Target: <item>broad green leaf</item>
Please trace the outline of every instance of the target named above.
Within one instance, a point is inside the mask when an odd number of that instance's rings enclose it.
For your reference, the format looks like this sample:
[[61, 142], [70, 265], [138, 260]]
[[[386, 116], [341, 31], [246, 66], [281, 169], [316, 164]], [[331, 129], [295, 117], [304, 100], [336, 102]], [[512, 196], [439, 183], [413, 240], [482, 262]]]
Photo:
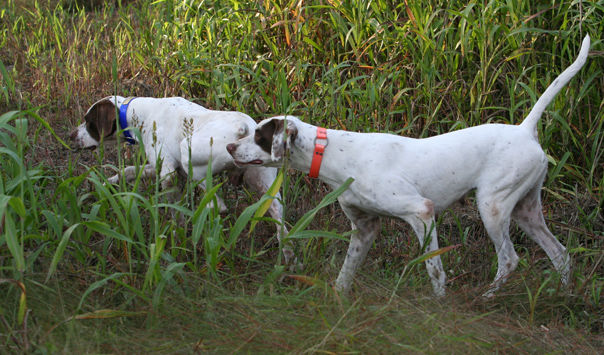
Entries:
[[310, 223], [318, 212], [323, 208], [331, 204], [336, 201], [339, 196], [347, 190], [349, 186], [353, 183], [354, 179], [349, 177], [341, 186], [324, 197], [320, 203], [313, 209], [305, 214], [294, 226], [290, 231], [290, 234], [295, 235], [295, 233], [299, 231], [303, 231]]
[[27, 295], [25, 285], [21, 281], [10, 279], [0, 278], [0, 284], [5, 283], [9, 283], [14, 285], [19, 288], [21, 292], [19, 300], [19, 304], [18, 319], [19, 324], [23, 324], [25, 316], [27, 309]]
[[23, 272], [25, 268], [25, 263], [24, 252], [15, 224], [11, 215], [6, 213], [4, 220], [4, 231], [8, 248], [16, 264], [17, 269], [19, 272]]
[[63, 234], [54, 254], [46, 277], [45, 282], [49, 282], [48, 281], [54, 272], [59, 262], [62, 258], [68, 242], [73, 232], [76, 228], [80, 226], [79, 222], [78, 224], [73, 225], [66, 230]]

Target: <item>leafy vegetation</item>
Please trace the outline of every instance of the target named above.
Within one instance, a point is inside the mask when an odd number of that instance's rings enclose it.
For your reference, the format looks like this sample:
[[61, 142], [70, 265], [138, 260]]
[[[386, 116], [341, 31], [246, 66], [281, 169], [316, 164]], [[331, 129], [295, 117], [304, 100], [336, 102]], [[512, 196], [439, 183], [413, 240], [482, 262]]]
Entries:
[[[431, 0], [421, 1], [351, 0], [177, 1], [7, 0], [0, 6], [0, 191], [0, 349], [2, 353], [508, 353], [595, 353], [603, 351], [604, 311], [604, 239], [603, 89], [602, 57], [604, 1], [561, 3], [523, 0], [471, 2]], [[95, 152], [70, 152], [63, 141], [92, 103], [109, 94], [145, 96], [183, 96], [209, 108], [244, 111], [258, 120], [276, 114], [290, 113], [316, 125], [362, 132], [387, 132], [420, 138], [490, 122], [519, 123], [549, 83], [573, 61], [586, 33], [592, 36], [592, 50], [586, 66], [549, 107], [539, 125], [540, 140], [551, 164], [543, 190], [544, 210], [550, 229], [571, 251], [575, 264], [572, 286], [562, 288], [544, 252], [512, 226], [512, 233], [521, 261], [518, 270], [493, 301], [480, 298], [496, 272], [495, 251], [480, 223], [472, 195], [439, 217], [438, 233], [449, 280], [448, 297], [443, 300], [433, 300], [420, 249], [411, 230], [401, 222], [387, 221], [350, 295], [335, 294], [330, 287], [345, 254], [349, 223], [323, 184], [291, 171], [283, 176], [285, 219], [293, 228], [302, 269], [294, 272], [281, 263], [274, 228], [255, 212], [267, 199], [222, 183], [222, 176], [215, 177], [204, 196], [195, 196], [196, 181], [180, 181], [184, 200], [168, 205], [156, 180], [108, 186], [105, 179], [126, 164], [143, 164], [145, 155], [135, 147], [105, 148]], [[230, 208], [227, 216], [204, 206], [216, 194], [222, 194]], [[174, 210], [186, 218], [182, 227], [172, 218]]]

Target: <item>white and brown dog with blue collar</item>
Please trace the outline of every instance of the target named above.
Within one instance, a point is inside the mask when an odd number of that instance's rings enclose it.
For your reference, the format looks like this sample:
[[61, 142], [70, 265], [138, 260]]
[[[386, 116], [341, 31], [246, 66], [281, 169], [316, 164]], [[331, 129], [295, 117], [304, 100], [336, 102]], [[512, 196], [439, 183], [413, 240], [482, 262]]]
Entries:
[[[541, 186], [548, 168], [547, 158], [538, 141], [537, 124], [544, 110], [562, 88], [583, 66], [588, 55], [590, 40], [588, 35], [584, 40], [578, 58], [546, 90], [521, 125], [486, 124], [424, 139], [414, 139], [390, 134], [350, 132], [318, 128], [291, 116], [274, 117], [260, 122], [254, 133], [226, 146], [237, 165], [242, 167], [261, 166], [280, 167], [287, 155], [294, 169], [316, 175], [335, 190], [351, 177], [355, 180], [338, 199], [343, 210], [358, 230], [352, 234], [345, 260], [336, 282], [336, 289], [348, 290], [358, 268], [365, 258], [369, 249], [381, 230], [380, 217], [403, 219], [412, 226], [421, 244], [428, 243], [426, 250], [430, 252], [439, 249], [434, 217], [472, 190], [476, 190], [477, 205], [485, 227], [496, 248], [498, 259], [498, 269], [495, 279], [484, 296], [491, 296], [515, 269], [519, 260], [509, 236], [509, 224], [512, 219], [535, 241], [545, 250], [565, 284], [569, 282], [571, 261], [567, 249], [554, 237], [545, 224], [540, 197]], [[425, 261], [436, 296], [445, 295], [445, 275], [440, 257], [436, 256]]]
[[[245, 113], [230, 111], [213, 111], [180, 97], [160, 98], [108, 96], [91, 105], [85, 116], [85, 121], [69, 134], [77, 149], [93, 149], [102, 144], [117, 143], [119, 130], [123, 130], [124, 139], [131, 144], [138, 143], [144, 146], [148, 162], [143, 168], [142, 178], [155, 177], [157, 164], [161, 161], [160, 175], [162, 188], [166, 189], [172, 186], [171, 174], [176, 172], [183, 176], [188, 174], [190, 165], [194, 181], [205, 179], [211, 155], [212, 173], [216, 174], [227, 170], [231, 182], [238, 185], [245, 180], [253, 190], [261, 194], [265, 193], [275, 180], [278, 169], [259, 166], [241, 167], [236, 166], [233, 159], [226, 149], [226, 145], [254, 132], [257, 123]], [[277, 237], [281, 240], [283, 230], [286, 236], [287, 230], [281, 226], [282, 208], [278, 194], [270, 206], [268, 211], [272, 218], [277, 220]], [[123, 176], [127, 181], [132, 181], [136, 176], [136, 167], [129, 166], [124, 169]], [[141, 131], [142, 142], [132, 135], [127, 129], [134, 126]], [[289, 248], [283, 248], [284, 254], [287, 263], [293, 260], [293, 251]], [[118, 183], [120, 174], [108, 178], [109, 183]], [[221, 212], [227, 211], [224, 202], [217, 196]]]

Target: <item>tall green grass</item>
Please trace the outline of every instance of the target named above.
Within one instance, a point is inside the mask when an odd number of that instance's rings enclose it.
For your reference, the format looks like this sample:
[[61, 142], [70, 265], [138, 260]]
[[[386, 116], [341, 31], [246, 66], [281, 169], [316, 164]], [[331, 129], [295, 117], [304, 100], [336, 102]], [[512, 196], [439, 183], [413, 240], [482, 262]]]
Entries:
[[[447, 1], [232, 1], [56, 1], [10, 0], [0, 8], [0, 113], [0, 168], [0, 349], [16, 352], [78, 353], [131, 351], [148, 353], [265, 352], [272, 340], [274, 352], [459, 352], [530, 351], [597, 352], [603, 343], [594, 336], [602, 332], [604, 196], [602, 62], [603, 2], [536, 3], [523, 0], [475, 2]], [[198, 181], [179, 181], [183, 200], [168, 202], [156, 179], [109, 185], [105, 179], [126, 164], [144, 165], [144, 152], [132, 148], [106, 149], [93, 153], [65, 151], [61, 139], [78, 123], [91, 103], [109, 94], [151, 96], [181, 95], [209, 108], [243, 111], [258, 119], [285, 112], [317, 125], [363, 132], [387, 132], [420, 138], [490, 122], [519, 123], [549, 84], [575, 58], [584, 34], [592, 36], [592, 51], [586, 66], [549, 107], [539, 125], [540, 140], [551, 164], [543, 190], [544, 210], [551, 230], [569, 247], [575, 261], [573, 286], [562, 290], [545, 255], [516, 229], [511, 229], [521, 260], [519, 269], [494, 302], [477, 299], [496, 273], [496, 257], [469, 198], [465, 207], [456, 206], [439, 217], [438, 233], [448, 276], [450, 301], [431, 301], [426, 271], [414, 267], [423, 257], [411, 231], [402, 223], [386, 221], [350, 296], [335, 295], [328, 286], [337, 274], [347, 245], [348, 222], [323, 184], [291, 172], [282, 176], [285, 215], [302, 269], [294, 273], [280, 263], [273, 227], [258, 211], [271, 199], [223, 185], [221, 176], [206, 182], [208, 189], [201, 197], [193, 193]], [[232, 210], [226, 217], [205, 206], [217, 193], [224, 197]], [[183, 339], [176, 349], [168, 337]], [[175, 212], [184, 218], [184, 226], [176, 222]]]

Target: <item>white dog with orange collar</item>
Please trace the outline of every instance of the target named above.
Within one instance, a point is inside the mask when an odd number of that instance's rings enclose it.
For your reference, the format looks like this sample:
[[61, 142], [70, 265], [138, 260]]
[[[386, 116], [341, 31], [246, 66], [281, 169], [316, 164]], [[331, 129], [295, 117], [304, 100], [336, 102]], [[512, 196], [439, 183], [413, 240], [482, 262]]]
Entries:
[[[438, 250], [435, 216], [472, 190], [476, 190], [477, 205], [486, 229], [496, 248], [498, 259], [498, 269], [495, 279], [485, 296], [491, 296], [515, 269], [519, 260], [509, 236], [509, 226], [511, 218], [545, 250], [565, 284], [570, 280], [570, 258], [566, 249], [551, 233], [545, 224], [540, 197], [541, 186], [547, 171], [547, 158], [539, 144], [536, 126], [544, 110], [562, 88], [583, 66], [588, 55], [590, 40], [586, 35], [577, 59], [546, 90], [521, 125], [486, 124], [424, 139], [413, 139], [390, 134], [349, 132], [336, 130], [327, 130], [323, 152], [317, 155], [315, 145], [317, 137], [318, 127], [303, 122], [292, 116], [270, 118], [259, 123], [254, 134], [227, 145], [227, 149], [239, 166], [281, 166], [288, 151], [292, 167], [303, 172], [310, 171], [315, 156], [322, 159], [318, 177], [333, 188], [339, 188], [350, 176], [355, 180], [338, 199], [343, 210], [359, 231], [352, 235], [346, 258], [336, 282], [336, 289], [348, 290], [358, 268], [381, 229], [380, 217], [398, 218], [409, 223], [417, 235], [421, 245], [428, 242], [427, 252]], [[445, 292], [445, 275], [440, 257], [436, 256], [425, 261], [436, 294], [441, 297]]]

